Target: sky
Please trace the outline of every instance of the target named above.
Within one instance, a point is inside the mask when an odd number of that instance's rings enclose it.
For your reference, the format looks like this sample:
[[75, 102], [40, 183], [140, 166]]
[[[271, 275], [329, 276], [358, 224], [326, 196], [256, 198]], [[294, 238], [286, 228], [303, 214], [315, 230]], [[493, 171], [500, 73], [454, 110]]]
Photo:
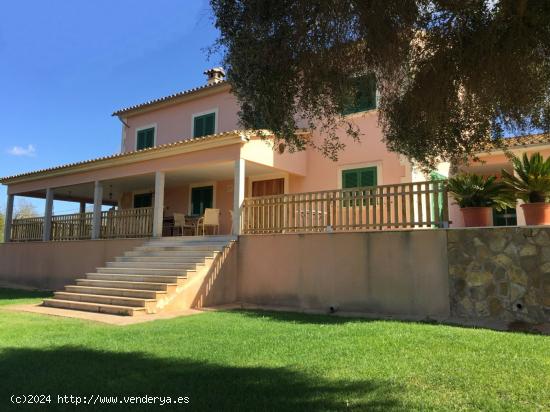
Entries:
[[[217, 35], [208, 0], [101, 0], [85, 1], [63, 0], [0, 0], [0, 176], [6, 176], [115, 153], [120, 150], [121, 126], [119, 119], [110, 116], [114, 110], [200, 85], [205, 82], [204, 70], [219, 65], [220, 55], [209, 56], [207, 48], [213, 45]], [[78, 203], [54, 202], [54, 214], [78, 212]], [[0, 209], [5, 209], [6, 187], [0, 185]], [[34, 200], [39, 215], [43, 213], [43, 201]]]

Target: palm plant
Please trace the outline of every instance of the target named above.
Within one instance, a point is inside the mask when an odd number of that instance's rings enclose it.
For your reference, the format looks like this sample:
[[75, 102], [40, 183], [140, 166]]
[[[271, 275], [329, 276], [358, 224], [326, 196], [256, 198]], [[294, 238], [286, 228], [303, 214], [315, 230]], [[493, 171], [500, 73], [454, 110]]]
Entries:
[[503, 180], [508, 190], [514, 197], [522, 200], [527, 203], [538, 203], [547, 202], [550, 197], [550, 156], [545, 161], [541, 154], [537, 152], [528, 157], [527, 154], [523, 154], [522, 159], [514, 157], [512, 159], [515, 175], [510, 173], [502, 169]]
[[482, 176], [471, 173], [463, 173], [448, 179], [448, 188], [449, 192], [455, 199], [457, 203], [461, 208], [472, 207], [493, 207], [500, 210], [510, 207], [514, 204], [514, 200], [506, 191], [506, 186], [494, 176]]

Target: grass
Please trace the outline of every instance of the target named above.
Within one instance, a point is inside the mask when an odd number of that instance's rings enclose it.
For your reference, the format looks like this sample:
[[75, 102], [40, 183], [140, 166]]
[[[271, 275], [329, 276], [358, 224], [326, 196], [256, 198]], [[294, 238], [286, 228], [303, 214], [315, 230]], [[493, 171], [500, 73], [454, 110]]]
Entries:
[[[187, 410], [240, 411], [427, 410], [548, 410], [550, 406], [550, 337], [428, 324], [350, 319], [325, 316], [250, 311], [216, 312], [122, 327], [71, 319], [0, 310], [0, 410], [26, 410], [13, 407], [8, 403], [11, 394], [89, 395], [94, 394], [117, 395], [190, 396], [190, 405], [166, 406], [81, 406], [83, 410]], [[27, 292], [0, 290], [0, 304], [27, 302], [38, 297]], [[49, 410], [75, 410], [75, 406], [59, 406], [53, 402]], [[48, 408], [31, 407], [27, 410], [48, 410]]]

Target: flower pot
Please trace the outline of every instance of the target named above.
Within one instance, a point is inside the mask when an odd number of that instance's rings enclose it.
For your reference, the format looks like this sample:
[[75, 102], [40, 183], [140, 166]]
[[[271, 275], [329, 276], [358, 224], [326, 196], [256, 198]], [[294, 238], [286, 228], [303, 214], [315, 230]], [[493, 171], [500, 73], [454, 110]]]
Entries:
[[535, 203], [527, 203], [520, 205], [524, 212], [525, 220], [527, 225], [550, 225], [550, 203], [540, 202]]
[[461, 209], [464, 219], [464, 223], [466, 227], [480, 227], [491, 226], [493, 222], [492, 219], [492, 207], [465, 207]]

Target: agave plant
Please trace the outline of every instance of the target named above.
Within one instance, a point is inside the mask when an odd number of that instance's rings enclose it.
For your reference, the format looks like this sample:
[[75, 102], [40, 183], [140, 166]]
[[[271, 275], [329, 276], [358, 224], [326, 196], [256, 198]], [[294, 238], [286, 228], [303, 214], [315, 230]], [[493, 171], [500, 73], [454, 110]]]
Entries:
[[507, 187], [507, 190], [516, 198], [520, 199], [527, 203], [549, 202], [550, 194], [550, 156], [545, 161], [541, 154], [537, 152], [528, 157], [527, 154], [523, 154], [522, 160], [514, 156], [512, 159], [515, 175], [510, 173], [502, 169], [503, 180]]
[[455, 199], [457, 203], [461, 208], [470, 207], [493, 207], [500, 210], [513, 206], [514, 202], [513, 198], [506, 191], [506, 186], [494, 176], [482, 176], [470, 173], [465, 173], [453, 177], [448, 180], [448, 188], [449, 192]]

